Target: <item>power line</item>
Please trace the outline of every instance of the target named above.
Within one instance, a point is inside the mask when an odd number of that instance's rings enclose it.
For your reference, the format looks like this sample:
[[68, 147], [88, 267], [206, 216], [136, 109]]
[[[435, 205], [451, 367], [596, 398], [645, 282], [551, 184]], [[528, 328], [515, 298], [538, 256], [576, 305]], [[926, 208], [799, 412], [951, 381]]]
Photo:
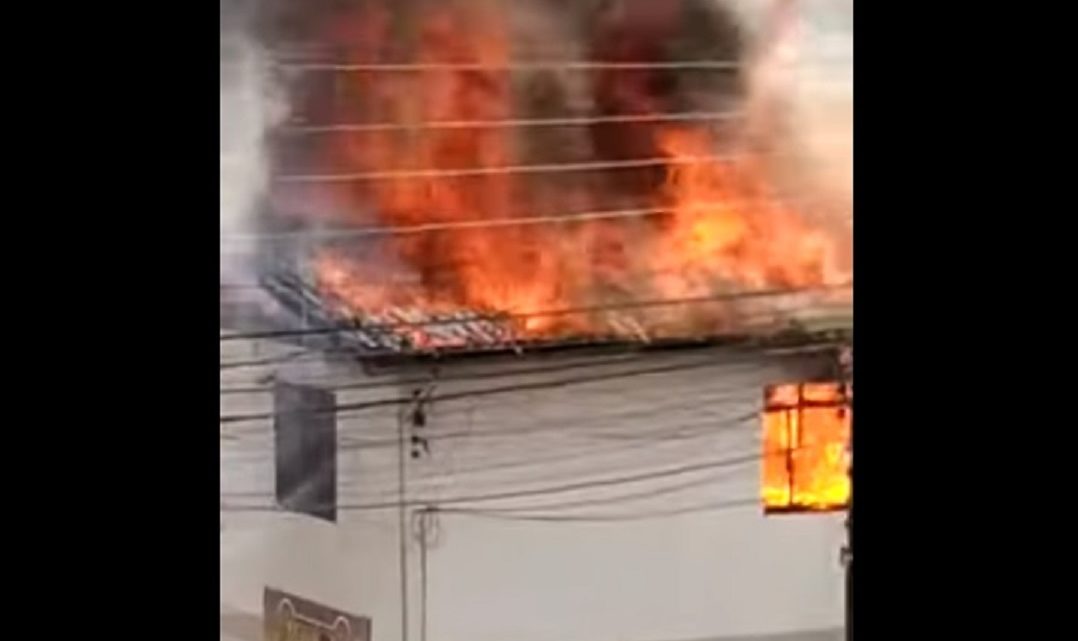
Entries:
[[659, 207], [588, 211], [555, 215], [523, 216], [499, 219], [477, 219], [395, 226], [378, 226], [359, 228], [327, 230], [310, 230], [290, 232], [222, 235], [220, 241], [226, 243], [234, 242], [241, 243], [272, 241], [330, 241], [348, 238], [358, 238], [409, 235], [460, 230], [495, 229], [510, 227], [573, 223], [673, 215], [699, 210], [741, 206], [757, 202], [775, 204], [791, 202], [785, 199], [773, 198], [757, 199], [735, 199], [720, 201], [694, 203], [680, 207]]
[[479, 510], [463, 508], [437, 508], [437, 513], [452, 514], [513, 521], [552, 522], [578, 522], [582, 523], [645, 520], [744, 507], [758, 506], [760, 501], [758, 497], [707, 503], [691, 507], [624, 514], [563, 515], [559, 514], [519, 514], [493, 510]]
[[[573, 430], [563, 425], [540, 424], [515, 428], [450, 430], [424, 432], [424, 440], [430, 442], [463, 439], [491, 439], [534, 434], [554, 434], [603, 440], [646, 441], [653, 443], [664, 440], [682, 440], [715, 433], [734, 428], [757, 417], [758, 410], [738, 414], [731, 417], [710, 416], [695, 422], [677, 425], [673, 430], [662, 430], [639, 433], [619, 431], [608, 426], [602, 427], [604, 421], [613, 421], [654, 415], [669, 408], [653, 412], [630, 412], [594, 417], [599, 426], [593, 424], [590, 430]], [[388, 437], [378, 438], [360, 438], [342, 440], [339, 450], [344, 451], [393, 447], [397, 440]], [[221, 440], [240, 441], [250, 433], [222, 433]], [[690, 431], [698, 428], [708, 428], [704, 434]]]
[[[548, 457], [511, 458], [504, 462], [497, 461], [497, 455], [510, 451], [521, 452], [516, 446], [502, 449], [476, 448], [474, 457], [469, 457], [465, 469], [443, 469], [434, 461], [422, 461], [413, 477], [417, 488], [437, 489], [443, 481], [451, 481], [465, 494], [539, 485], [546, 482], [563, 482], [604, 475], [637, 472], [645, 465], [678, 465], [684, 463], [686, 456], [698, 455], [701, 444], [698, 439], [720, 436], [721, 425], [709, 427], [708, 433], [699, 433], [694, 440], [655, 440], [647, 444], [637, 443], [607, 448], [589, 446], [553, 447], [535, 446], [531, 448], [533, 454], [547, 452], [556, 455]], [[396, 495], [396, 465], [390, 463], [388, 455], [381, 466], [365, 466], [363, 470], [354, 469], [342, 475], [338, 482], [343, 494], [338, 500], [343, 501], [347, 495], [354, 499], [378, 500], [392, 498]], [[735, 438], [715, 439], [707, 447], [714, 455], [726, 456], [758, 452], [762, 446], [758, 435], [753, 431], [741, 431]], [[274, 498], [273, 489], [231, 487], [221, 492], [222, 498], [232, 499]], [[507, 470], [517, 470], [531, 468], [520, 474], [505, 474]], [[228, 464], [222, 462], [222, 473], [229, 473]], [[266, 460], [246, 462], [266, 466]], [[492, 472], [500, 473], [498, 477], [483, 477]], [[572, 465], [561, 465], [574, 460]], [[550, 468], [549, 463], [559, 464]]]
[[[376, 510], [431, 505], [447, 505], [461, 503], [472, 503], [564, 493], [600, 487], [607, 487], [681, 475], [706, 470], [743, 464], [761, 458], [761, 454], [752, 454], [721, 460], [706, 462], [612, 478], [578, 482], [540, 488], [461, 496], [437, 499], [433, 498], [407, 499], [396, 501], [348, 504], [337, 505], [337, 510]], [[278, 511], [280, 507], [264, 505], [222, 505], [223, 511]]]
[[745, 156], [741, 155], [721, 155], [660, 157], [613, 161], [597, 161], [494, 166], [447, 169], [384, 170], [335, 174], [284, 174], [275, 176], [273, 180], [277, 182], [303, 183], [343, 182], [409, 178], [449, 178], [512, 174], [556, 173], [567, 172], [641, 168], [676, 165], [694, 164], [732, 160]]
[[[601, 414], [575, 422], [571, 430], [563, 423], [544, 420], [511, 428], [448, 430], [426, 431], [429, 440], [453, 439], [475, 437], [502, 437], [535, 434], [588, 438], [603, 441], [669, 442], [728, 432], [755, 418], [760, 412], [757, 401], [740, 403], [753, 406], [749, 411], [722, 414], [706, 409], [726, 400], [740, 398], [751, 389], [759, 391], [757, 385], [729, 389], [729, 394], [707, 398], [705, 402], [695, 405], [687, 405], [682, 401], [652, 406], [646, 411], [634, 410]], [[690, 423], [682, 423], [662, 429], [637, 432], [623, 432], [615, 428], [626, 419], [642, 419], [681, 413], [685, 411], [693, 413], [681, 419], [698, 418]], [[387, 438], [348, 438], [354, 430], [341, 428], [338, 433], [342, 436], [341, 448], [345, 450], [389, 446], [393, 443]], [[247, 430], [222, 432], [221, 439], [249, 445], [253, 442], [245, 437], [264, 436]], [[264, 456], [268, 450], [262, 447], [249, 447], [239, 450], [232, 448], [228, 451]], [[707, 428], [705, 433], [691, 432], [700, 428]]]
[[[557, 388], [572, 385], [606, 381], [655, 374], [704, 368], [713, 366], [720, 361], [712, 359], [688, 363], [659, 366], [628, 371], [604, 373], [599, 375], [583, 376], [547, 381], [524, 383], [436, 395], [428, 399], [433, 403], [501, 394], [509, 392], [528, 391]], [[411, 397], [393, 397], [352, 403], [339, 403], [334, 407], [321, 410], [317, 409], [305, 410], [309, 412], [339, 413], [402, 405], [412, 401]], [[226, 424], [270, 419], [287, 413], [260, 412], [256, 413], [220, 416], [219, 423]]]
[[[526, 312], [491, 314], [487, 317], [479, 317], [473, 320], [522, 320], [620, 310], [694, 304], [825, 292], [850, 288], [852, 281], [842, 283], [824, 284], [804, 287], [751, 290], [690, 297], [678, 297], [655, 299], [641, 299], [587, 306]], [[225, 334], [219, 335], [219, 341], [266, 339], [344, 333], [354, 330], [349, 327], [332, 327], [291, 330], [273, 330]], [[432, 326], [460, 324], [461, 320], [442, 318], [423, 321], [371, 324], [362, 326], [363, 330], [380, 331], [401, 328], [419, 328]]]
[[595, 70], [732, 70], [742, 67], [742, 63], [735, 61], [709, 60], [655, 61], [583, 61], [577, 60], [545, 61], [485, 62], [378, 63], [290, 62], [276, 59], [273, 64], [283, 69], [308, 72], [395, 72], [450, 71], [498, 71], [502, 72], [548, 70], [584, 71]]
[[267, 357], [259, 359], [255, 359], [220, 362], [220, 370], [235, 369], [273, 365], [296, 360], [302, 357], [316, 357], [320, 354], [303, 350], [282, 355]]
[[[638, 498], [646, 498], [651, 496], [651, 491], [660, 494], [666, 492], [661, 487], [640, 492], [629, 494], [625, 494], [625, 496], [608, 498], [600, 500], [586, 500], [584, 504], [598, 504], [606, 501], [615, 502], [622, 500], [628, 500]], [[222, 493], [222, 497], [233, 498], [249, 498], [270, 497], [273, 495], [266, 492], [259, 491], [255, 492], [230, 492], [226, 494]], [[764, 454], [760, 454], [748, 458], [742, 457], [742, 462], [747, 462], [753, 459], [759, 458], [763, 458]], [[499, 465], [489, 469], [507, 468], [507, 466], [520, 466], [518, 462], [511, 465]], [[712, 429], [709, 433], [696, 435], [701, 436], [715, 435], [716, 431]], [[470, 470], [468, 472], [483, 472], [488, 470], [481, 468]], [[590, 452], [584, 457], [579, 456], [576, 458], [589, 458], [594, 455], [594, 452]], [[616, 454], [616, 451], [612, 449], [607, 451], [605, 449], [604, 454]], [[523, 506], [520, 510], [528, 510], [537, 506]], [[551, 508], [556, 507], [556, 505], [543, 505], [542, 508]], [[590, 468], [587, 472], [594, 473], [596, 470]], [[498, 487], [505, 487], [505, 483], [501, 482]], [[364, 482], [364, 486], [369, 486], [370, 482]], [[561, 458], [550, 459], [553, 460], [561, 460]], [[685, 487], [688, 487], [695, 484], [689, 484]], [[674, 450], [671, 450], [671, 454], [674, 454]], [[430, 478], [424, 478], [424, 480], [430, 480]], [[668, 490], [674, 491], [673, 487]], [[732, 461], [725, 461], [726, 464]], [[538, 461], [530, 461], [534, 463]]]
[[[569, 363], [559, 363], [544, 367], [520, 368], [507, 368], [501, 371], [471, 372], [459, 373], [449, 377], [438, 375], [437, 383], [457, 381], [480, 380], [560, 372], [569, 370], [614, 365], [640, 360], [639, 356], [632, 354], [625, 354], [615, 358], [599, 359]], [[374, 381], [330, 383], [325, 386], [336, 391], [349, 391], [428, 384], [434, 379], [430, 376], [421, 378], [397, 379], [386, 381]], [[272, 393], [273, 385], [243, 387], [227, 387], [219, 389], [221, 395], [265, 393]], [[351, 353], [347, 349], [336, 348], [328, 351]]]
[[[728, 469], [716, 472], [705, 477], [675, 484], [609, 496], [591, 497], [575, 500], [568, 500], [545, 504], [512, 506], [496, 509], [506, 512], [527, 512], [537, 510], [569, 510], [579, 507], [622, 503], [657, 497], [714, 483], [718, 483], [730, 477], [736, 466], [732, 466]], [[221, 497], [227, 499], [274, 498], [274, 493], [265, 491], [252, 492], [222, 492]], [[597, 472], [608, 473], [624, 472], [639, 469], [639, 464], [633, 465], [627, 459], [623, 465], [604, 466], [603, 470], [591, 469], [587, 470], [593, 474]], [[382, 492], [373, 492], [375, 496], [390, 494], [396, 495], [396, 491], [383, 490]], [[421, 484], [431, 479], [419, 476], [416, 480]], [[498, 488], [504, 491], [505, 481], [498, 482]], [[550, 480], [552, 479], [528, 479], [528, 481]]]
[[[527, 428], [486, 430], [465, 430], [425, 433], [424, 440], [434, 442], [447, 440], [481, 438], [494, 438], [541, 433], [552, 433], [561, 432], [568, 436], [581, 436], [617, 438], [618, 434], [603, 434], [602, 431], [587, 433], [570, 431], [565, 425], [557, 426], [541, 425]], [[342, 444], [340, 449], [344, 451], [380, 447], [389, 447], [395, 444], [394, 439], [355, 439], [351, 442]], [[707, 420], [688, 425], [679, 426], [679, 431], [690, 428], [715, 427], [715, 420]], [[743, 423], [756, 417], [757, 411], [731, 419], [732, 424]], [[677, 435], [651, 435], [651, 440], [666, 438], [685, 438], [680, 431]], [[640, 439], [647, 440], [647, 437], [625, 433], [620, 434], [625, 440]]]
[[[753, 362], [753, 355], [731, 354], [725, 349], [717, 349], [708, 354], [694, 353], [695, 359], [668, 359], [665, 363], [642, 369], [626, 369], [586, 374], [567, 379], [560, 378], [521, 383], [498, 389], [507, 391], [530, 390], [562, 386], [567, 384], [609, 380], [645, 374], [675, 372], [714, 365], [723, 367], [725, 375], [733, 375], [760, 370], [761, 365]], [[410, 381], [402, 381], [398, 384], [404, 386], [411, 384], [427, 385], [433, 383], [440, 384], [468, 379], [471, 377], [450, 378], [438, 376], [414, 379]], [[639, 416], [641, 412], [635, 411], [604, 413], [591, 419], [597, 421]], [[714, 386], [710, 391], [736, 394], [746, 391], [746, 386]], [[828, 343], [792, 351], [794, 353], [806, 353], [834, 349], [834, 344]], [[475, 379], [502, 378], [512, 375], [524, 375], [540, 373], [537, 367], [534, 371], [518, 370], [499, 376], [476, 376]], [[438, 416], [443, 417], [462, 412], [470, 412], [470, 408], [461, 408], [455, 412], [451, 409], [440, 409]], [[352, 403], [339, 402], [335, 408], [327, 408], [325, 412], [333, 412], [340, 409], [355, 409]], [[262, 428], [230, 430], [229, 434], [236, 435], [253, 434]], [[652, 363], [651, 359], [638, 358], [631, 361], [620, 361], [606, 364], [624, 364]], [[477, 390], [466, 390], [457, 394], [476, 396], [490, 392], [488, 388]], [[763, 351], [764, 355], [780, 356], [787, 352], [779, 351]], [[340, 433], [345, 434], [353, 431], [343, 426], [348, 419], [342, 419]], [[397, 403], [381, 404], [382, 399], [375, 399], [376, 407], [392, 406]], [[432, 403], [447, 398], [449, 393], [431, 398]], [[654, 411], [663, 411], [670, 408], [662, 405], [650, 408]], [[385, 385], [377, 384], [371, 387], [398, 387], [391, 383]], [[685, 407], [681, 401], [677, 401], [672, 407], [679, 408]], [[562, 370], [554, 367], [542, 371], [546, 373]], [[272, 411], [258, 416], [266, 418], [274, 416]], [[613, 391], [613, 396], [623, 396], [623, 391]], [[715, 398], [731, 398], [727, 394], [723, 395]]]
[[[693, 346], [692, 356], [710, 355], [724, 359], [715, 363], [744, 364], [749, 371], [756, 366], [751, 361], [759, 356], [782, 357], [788, 354], [803, 354], [831, 350], [840, 345], [824, 333], [816, 335], [805, 335], [801, 345], [770, 348], [752, 340], [752, 336], [730, 337], [722, 342], [691, 342], [668, 344], [624, 343], [620, 344], [598, 343], [593, 347], [604, 348], [619, 355], [606, 359], [595, 357], [589, 360], [530, 367], [489, 368], [478, 372], [455, 372], [451, 367], [450, 374], [443, 373], [443, 364], [436, 361], [429, 363], [430, 374], [411, 378], [384, 378], [375, 373], [367, 373], [374, 380], [350, 378], [340, 379], [333, 376], [288, 376], [281, 378], [278, 370], [258, 377], [259, 385], [221, 387], [219, 393], [223, 396], [273, 393], [277, 381], [282, 380], [294, 385], [308, 385], [341, 392], [370, 390], [449, 382], [524, 377], [580, 370], [587, 370], [614, 365], [631, 365], [655, 362], [657, 355], [686, 356], [676, 348]], [[340, 348], [327, 348], [327, 354], [342, 353], [347, 359], [346, 364], [352, 364], [357, 356], [355, 350]], [[312, 358], [323, 355], [313, 351]]]
[[[498, 463], [490, 463], [488, 459], [492, 456], [489, 450], [470, 460], [483, 459], [483, 463], [478, 465], [470, 465], [462, 469], [457, 467], [445, 472], [425, 475], [421, 474], [417, 477], [420, 482], [427, 482], [440, 478], [451, 478], [456, 479], [466, 476], [480, 476], [494, 472], [540, 467], [547, 470], [550, 463], [589, 460], [594, 463], [587, 468], [588, 473], [603, 472], [618, 472], [628, 469], [636, 469], [638, 465], [631, 462], [631, 458], [646, 447], [648, 455], [660, 450], [658, 446], [674, 444], [680, 446], [686, 445], [684, 441], [658, 441], [648, 442], [638, 441], [611, 447], [573, 447], [571, 452], [555, 450], [552, 456], [538, 457], [533, 455], [523, 459], [518, 458]], [[380, 473], [374, 479], [384, 480], [389, 470], [382, 468], [373, 471]], [[564, 469], [555, 473], [558, 478], [564, 478], [565, 474]], [[361, 481], [357, 478], [354, 482], [369, 485], [367, 480]], [[553, 480], [548, 478], [532, 478], [528, 480]], [[505, 486], [503, 482], [498, 481], [499, 487]], [[513, 451], [518, 452], [520, 448], [514, 446]], [[602, 461], [604, 465], [598, 466], [597, 461]]]
[[[740, 333], [727, 333], [705, 338], [688, 338], [654, 342], [639, 338], [633, 339], [622, 336], [565, 338], [557, 341], [552, 340], [531, 342], [518, 340], [484, 346], [472, 346], [472, 353], [485, 354], [504, 354], [511, 350], [518, 356], [529, 350], [539, 353], [544, 350], [595, 347], [644, 350], [694, 347], [754, 345], [768, 340], [779, 341], [784, 335], [804, 343], [811, 341], [819, 345], [827, 344], [828, 335], [839, 334], [844, 335], [849, 331], [844, 316], [841, 327], [832, 327], [815, 331], [804, 330], [794, 322], [787, 323], [783, 328], [760, 325], [743, 327]], [[438, 356], [442, 353], [441, 349], [406, 351], [388, 349], [379, 351], [354, 348], [343, 348], [339, 351], [359, 360], [381, 357]], [[347, 385], [329, 382], [327, 385], [344, 389], [361, 389], [387, 386], [380, 383]], [[247, 394], [263, 391], [268, 387], [249, 387], [245, 388], [225, 388], [222, 392]], [[783, 320], [783, 313], [778, 312], [768, 317], [777, 322]], [[468, 353], [468, 348], [462, 347], [458, 350], [450, 348], [449, 353]], [[497, 376], [477, 376], [473, 378], [497, 378]], [[319, 380], [307, 381], [317, 385]], [[332, 330], [328, 333], [344, 330]]]
[[[683, 210], [666, 207], [591, 211], [557, 215], [516, 217], [500, 219], [478, 219], [400, 226], [379, 226], [354, 229], [326, 230], [221, 236], [221, 242], [283, 241], [306, 240], [314, 241], [339, 239], [407, 235], [446, 231], [483, 229], [582, 222], [667, 215], [675, 214]], [[731, 202], [713, 204], [710, 206], [729, 206]], [[709, 206], [701, 203], [700, 208]]]
[[[334, 391], [353, 391], [428, 384], [435, 381], [440, 384], [451, 382], [496, 379], [518, 376], [528, 376], [635, 363], [652, 360], [653, 355], [630, 347], [625, 353], [607, 358], [595, 357], [573, 362], [559, 362], [543, 366], [518, 368], [496, 368], [488, 371], [462, 372], [447, 375], [435, 364], [431, 376], [402, 378], [380, 381], [348, 381], [338, 382], [331, 380], [306, 378], [293, 382], [315, 384]], [[780, 356], [789, 353], [803, 353], [833, 350], [839, 343], [821, 342], [817, 344], [789, 349], [765, 349], [760, 351], [766, 355]], [[273, 393], [273, 384], [226, 387], [220, 389], [220, 395]], [[733, 346], [707, 350], [730, 356], [728, 363], [748, 359], [744, 364], [751, 368], [757, 367], [751, 361], [757, 354], [740, 354]], [[350, 350], [340, 348], [329, 348], [323, 352], [353, 354]], [[312, 356], [323, 356], [324, 354], [312, 352]]]
[[601, 497], [536, 505], [499, 508], [495, 510], [500, 514], [527, 513], [533, 513], [538, 510], [569, 510], [580, 507], [615, 504], [662, 496], [719, 482], [725, 478], [725, 474], [717, 473], [709, 476], [659, 488], [623, 494], [611, 497]]
[[[679, 423], [636, 438], [595, 440], [596, 433], [567, 433], [559, 436], [570, 437], [553, 441], [548, 438], [533, 438], [527, 445], [517, 442], [503, 442], [493, 448], [488, 442], [470, 443], [461, 451], [473, 454], [458, 461], [453, 457], [423, 461], [419, 478], [428, 480], [466, 475], [481, 475], [496, 471], [533, 467], [537, 464], [558, 463], [575, 460], [600, 459], [618, 468], [619, 457], [623, 455], [635, 456], [642, 451], [662, 453], [681, 451], [685, 454], [694, 454], [706, 440], [709, 448], [739, 444], [747, 438], [753, 446], [758, 445], [759, 435], [750, 429], [752, 417], [735, 421], [722, 417]], [[233, 463], [244, 465], [266, 465], [271, 463], [272, 455], [267, 449], [259, 448], [242, 452], [235, 452], [222, 458], [224, 468]], [[366, 487], [389, 472], [389, 465], [380, 465], [345, 475]], [[534, 457], [539, 451], [560, 452], [555, 457], [540, 458]], [[509, 456], [503, 461], [498, 460], [503, 456], [529, 451], [533, 454], [525, 458]], [[518, 437], [522, 432], [507, 433], [504, 437]], [[585, 438], [584, 444], [571, 437]], [[600, 446], [599, 443], [613, 443], [613, 446]], [[587, 471], [593, 473], [598, 469], [589, 467]], [[458, 463], [465, 463], [464, 467], [458, 467]]]
[[[513, 486], [526, 486], [546, 482], [563, 482], [577, 478], [639, 471], [642, 464], [675, 465], [683, 463], [686, 456], [698, 453], [699, 445], [693, 445], [687, 441], [658, 441], [647, 445], [648, 449], [642, 453], [640, 444], [610, 448], [575, 447], [546, 458], [532, 457], [528, 460], [512, 459], [503, 463], [489, 464], [491, 453], [476, 457], [468, 462], [475, 462], [486, 457], [482, 464], [469, 466], [463, 470], [432, 470], [424, 466], [418, 469], [436, 473], [414, 475], [418, 487], [438, 487], [439, 481], [451, 479], [455, 482], [467, 475], [475, 480], [462, 485], [472, 491], [486, 492], [490, 489], [505, 490]], [[386, 465], [376, 468], [366, 468], [363, 474], [345, 474], [339, 481], [342, 492], [341, 500], [353, 490], [352, 498], [362, 495], [369, 500], [378, 500], [396, 495], [395, 482], [396, 465]], [[722, 456], [758, 451], [761, 445], [754, 432], [746, 432], [742, 434], [753, 438], [731, 440], [708, 448]], [[549, 470], [551, 474], [532, 474], [503, 476], [487, 479], [481, 477], [486, 473], [541, 466], [540, 470], [547, 471], [551, 462], [561, 463], [574, 460], [585, 465], [558, 466]], [[221, 492], [222, 499], [272, 499], [275, 495], [272, 490], [264, 489], [245, 490], [233, 489]], [[716, 479], [730, 476], [728, 471], [713, 475]], [[557, 453], [559, 448], [541, 450]]]
[[526, 127], [578, 126], [594, 124], [605, 124], [657, 122], [693, 122], [719, 120], [731, 120], [745, 117], [744, 112], [727, 111], [725, 112], [684, 112], [640, 114], [571, 116], [562, 117], [473, 120], [457, 120], [374, 123], [345, 123], [325, 125], [291, 125], [281, 128], [285, 133], [308, 134], [316, 134], [338, 132], [377, 132], [403, 130], [460, 129]]

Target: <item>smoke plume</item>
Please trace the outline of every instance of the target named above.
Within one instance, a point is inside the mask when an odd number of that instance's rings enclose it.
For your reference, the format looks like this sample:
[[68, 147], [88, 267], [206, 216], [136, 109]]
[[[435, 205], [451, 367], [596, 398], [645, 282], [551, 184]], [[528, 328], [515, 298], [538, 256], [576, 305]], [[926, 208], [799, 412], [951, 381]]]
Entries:
[[269, 152], [265, 144], [265, 135], [287, 114], [286, 101], [272, 82], [268, 71], [266, 49], [252, 34], [251, 25], [258, 3], [251, 0], [222, 0], [220, 40], [220, 190], [221, 282], [252, 284], [255, 280], [251, 265], [259, 246], [251, 237], [258, 231], [260, 207], [268, 186]]

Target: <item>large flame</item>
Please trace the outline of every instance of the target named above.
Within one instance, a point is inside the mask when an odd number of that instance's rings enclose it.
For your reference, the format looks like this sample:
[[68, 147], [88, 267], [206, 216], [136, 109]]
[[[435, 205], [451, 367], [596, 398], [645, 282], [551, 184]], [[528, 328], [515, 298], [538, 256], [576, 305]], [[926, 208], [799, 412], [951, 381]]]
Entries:
[[[331, 40], [356, 63], [376, 62], [391, 42], [407, 41], [411, 62], [434, 65], [422, 71], [364, 71], [340, 74], [335, 80], [334, 118], [339, 122], [393, 123], [416, 126], [328, 135], [320, 156], [336, 174], [390, 173], [332, 185], [350, 224], [408, 228], [423, 225], [452, 227], [380, 237], [384, 251], [373, 253], [344, 243], [323, 250], [314, 261], [321, 287], [359, 316], [372, 317], [389, 308], [417, 308], [433, 312], [469, 310], [515, 314], [525, 319], [521, 329], [536, 336], [643, 331], [650, 334], [708, 332], [728, 327], [735, 307], [730, 303], [689, 306], [643, 306], [613, 313], [623, 301], [676, 299], [749, 289], [810, 287], [848, 280], [848, 242], [838, 233], [813, 223], [793, 206], [779, 204], [769, 189], [765, 168], [738, 145], [730, 128], [721, 135], [710, 125], [677, 123], [625, 125], [624, 133], [669, 162], [658, 167], [636, 207], [654, 210], [647, 216], [538, 225], [458, 226], [454, 224], [624, 208], [624, 199], [599, 176], [502, 171], [498, 168], [528, 165], [525, 136], [545, 136], [544, 130], [489, 126], [429, 128], [419, 123], [504, 120], [519, 117], [512, 72], [499, 68], [513, 59], [504, 3], [428, 4], [402, 36], [392, 20], [367, 8], [334, 19]], [[644, 95], [634, 101], [633, 113], [647, 114], [670, 108]], [[534, 314], [541, 310], [565, 310], [588, 306], [590, 313]], [[487, 69], [438, 67], [438, 63], [479, 63]], [[470, 170], [466, 175], [436, 175], [442, 170]], [[633, 102], [631, 87], [621, 95]], [[642, 81], [638, 73], [628, 85]]]

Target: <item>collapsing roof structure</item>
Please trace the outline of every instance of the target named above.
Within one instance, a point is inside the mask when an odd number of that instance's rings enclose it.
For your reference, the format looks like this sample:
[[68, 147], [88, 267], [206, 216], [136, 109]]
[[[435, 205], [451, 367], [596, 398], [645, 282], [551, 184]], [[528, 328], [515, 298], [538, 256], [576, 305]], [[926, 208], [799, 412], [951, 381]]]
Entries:
[[[777, 291], [760, 295], [766, 299], [755, 313], [745, 316], [737, 327], [710, 333], [652, 336], [629, 314], [617, 309], [603, 311], [606, 331], [584, 334], [536, 335], [526, 331], [524, 315], [461, 309], [448, 312], [430, 311], [414, 307], [391, 307], [368, 313], [360, 312], [320, 290], [294, 271], [277, 270], [262, 278], [262, 286], [292, 317], [293, 331], [280, 331], [280, 338], [295, 338], [311, 348], [343, 350], [361, 358], [439, 356], [503, 352], [562, 349], [574, 347], [617, 346], [674, 347], [754, 340], [779, 343], [802, 343], [823, 340], [843, 340], [849, 335], [852, 320], [848, 303], [805, 307], [800, 293]], [[551, 314], [594, 314], [602, 306], [556, 311]], [[665, 301], [640, 301], [638, 305], [662, 305]]]

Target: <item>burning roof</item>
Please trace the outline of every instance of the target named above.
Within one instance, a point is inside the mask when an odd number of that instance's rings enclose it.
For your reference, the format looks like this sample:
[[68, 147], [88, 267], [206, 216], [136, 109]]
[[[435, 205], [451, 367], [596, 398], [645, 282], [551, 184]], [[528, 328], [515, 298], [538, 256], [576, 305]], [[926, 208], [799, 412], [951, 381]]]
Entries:
[[747, 99], [744, 44], [732, 20], [709, 3], [626, 2], [619, 12], [601, 8], [570, 13], [584, 24], [549, 31], [583, 59], [558, 64], [527, 62], [510, 3], [476, 1], [427, 3], [357, 2], [312, 18], [307, 39], [319, 42], [332, 57], [298, 65], [301, 80], [292, 82], [294, 118], [277, 136], [275, 197], [292, 202], [320, 203], [317, 213], [300, 216], [310, 230], [329, 224], [338, 229], [300, 255], [301, 264], [269, 279], [268, 287], [308, 319], [343, 331], [362, 351], [438, 351], [586, 341], [695, 339], [784, 327], [800, 308], [835, 305], [849, 310], [850, 228], [779, 196], [754, 127], [738, 119], [757, 103]]
[[[724, 340], [754, 339], [776, 342], [791, 338], [794, 342], [828, 337], [843, 338], [848, 335], [850, 317], [842, 305], [835, 308], [818, 307], [808, 314], [804, 310], [805, 293], [796, 291], [760, 293], [764, 305], [756, 316], [742, 315], [741, 324], [727, 332], [691, 335], [671, 334], [650, 336], [634, 313], [668, 305], [670, 301], [634, 301], [634, 305], [552, 310], [543, 313], [555, 316], [588, 315], [595, 330], [587, 334], [539, 335], [528, 329], [529, 316], [473, 310], [432, 311], [417, 307], [390, 307], [364, 313], [293, 274], [279, 273], [264, 280], [264, 286], [300, 323], [304, 329], [279, 332], [282, 336], [297, 336], [309, 345], [314, 341], [324, 347], [342, 348], [360, 357], [408, 356], [531, 350], [579, 346], [640, 344], [659, 346], [711, 343]], [[717, 296], [711, 301], [688, 301], [684, 303], [729, 305], [730, 301]], [[786, 312], [779, 301], [784, 299]]]

